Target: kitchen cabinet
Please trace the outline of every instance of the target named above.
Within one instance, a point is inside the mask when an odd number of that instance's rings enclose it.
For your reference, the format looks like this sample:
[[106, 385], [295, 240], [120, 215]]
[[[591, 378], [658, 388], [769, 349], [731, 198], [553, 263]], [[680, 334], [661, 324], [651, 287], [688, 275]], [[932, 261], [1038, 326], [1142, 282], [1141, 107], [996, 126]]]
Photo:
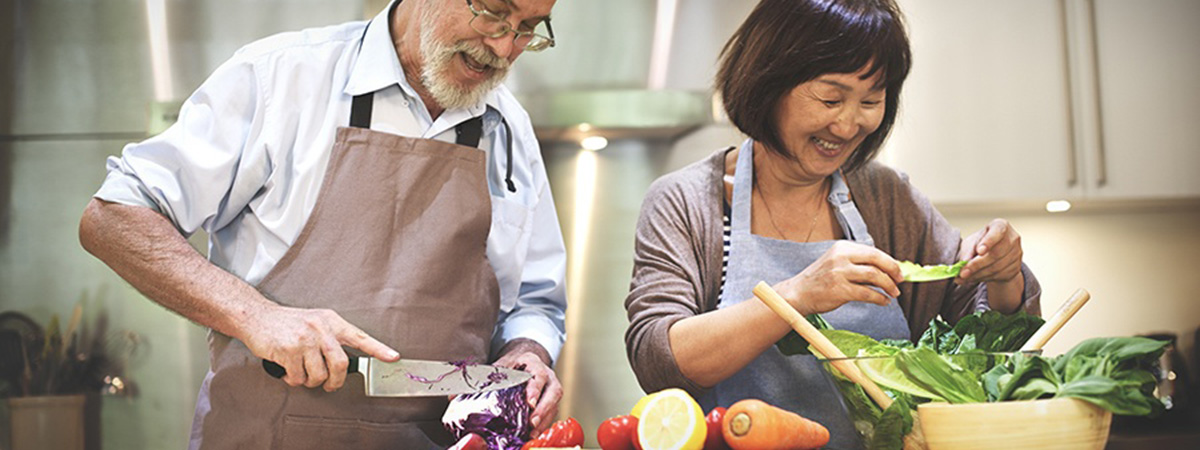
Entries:
[[913, 46], [913, 68], [903, 93], [899, 120], [880, 160], [909, 174], [916, 185], [938, 204], [1041, 203], [1051, 199], [1098, 200], [1200, 198], [1199, 153], [1194, 148], [1200, 140], [1200, 128], [1191, 124], [1200, 116], [1200, 90], [1189, 80], [1200, 68], [1200, 28], [1188, 25], [1200, 16], [1200, 2], [1189, 0], [1151, 0], [1136, 2], [1093, 0], [1023, 0], [1000, 2], [981, 0], [901, 0]]
[[1200, 125], [1200, 86], [1195, 82], [1200, 69], [1200, 29], [1195, 22], [1200, 18], [1200, 2], [1193, 0], [1097, 0], [1094, 4], [1094, 19], [1101, 147], [1092, 149], [1083, 159], [1086, 173], [1094, 182], [1088, 192], [1090, 196], [1109, 199], [1200, 197]]
[[913, 50], [913, 66], [902, 94], [899, 118], [881, 160], [908, 173], [916, 185], [937, 203], [995, 202], [1018, 198], [1077, 196], [1083, 192], [1080, 185], [1066, 182], [1074, 164], [1068, 151], [1072, 146], [1071, 105], [1067, 82], [1068, 66], [1065, 57], [1064, 11], [1060, 3], [1041, 0], [995, 1], [983, 0], [909, 0], [899, 4], [907, 19]]

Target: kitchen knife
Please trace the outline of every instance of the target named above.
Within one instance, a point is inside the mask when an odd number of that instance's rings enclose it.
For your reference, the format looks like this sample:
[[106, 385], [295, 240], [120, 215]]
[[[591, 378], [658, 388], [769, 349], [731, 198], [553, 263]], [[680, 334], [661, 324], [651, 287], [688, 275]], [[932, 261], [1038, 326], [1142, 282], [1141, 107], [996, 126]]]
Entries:
[[[459, 364], [446, 362], [408, 359], [402, 359], [396, 362], [387, 362], [368, 357], [350, 357], [347, 372], [360, 372], [364, 375], [366, 395], [376, 397], [405, 397], [446, 396], [487, 391], [512, 387], [525, 382], [533, 376], [529, 373], [510, 368], [480, 364], [463, 363]], [[262, 364], [265, 371], [275, 378], [281, 378], [287, 373], [283, 367], [271, 361], [263, 360]]]

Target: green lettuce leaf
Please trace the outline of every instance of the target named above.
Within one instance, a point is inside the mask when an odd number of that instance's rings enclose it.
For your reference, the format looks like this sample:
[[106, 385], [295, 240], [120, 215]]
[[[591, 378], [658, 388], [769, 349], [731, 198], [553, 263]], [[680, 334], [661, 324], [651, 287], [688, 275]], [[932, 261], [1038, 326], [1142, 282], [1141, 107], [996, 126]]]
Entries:
[[[808, 344], [799, 334], [794, 331], [790, 331], [784, 337], [777, 341], [776, 346], [785, 356], [802, 355], [806, 355], [811, 354], [808, 349]], [[820, 314], [810, 314], [804, 318], [818, 330], [833, 330], [832, 326], [826, 322]]]
[[899, 263], [904, 281], [911, 282], [924, 282], [955, 278], [968, 261], [961, 261], [952, 265], [934, 265], [924, 266], [908, 261], [901, 261]]
[[932, 350], [927, 348], [920, 348], [913, 350], [903, 350], [895, 356], [897, 367], [908, 376], [909, 380], [951, 403], [966, 403], [985, 402], [987, 397], [978, 375], [954, 364]]
[[[994, 310], [990, 310], [964, 317], [954, 326], [952, 332], [961, 339], [958, 343], [946, 342], [937, 349], [941, 353], [958, 353], [971, 349], [965, 347], [967, 336], [974, 336], [973, 348], [989, 352], [1009, 352], [1018, 351], [1023, 344], [1041, 327], [1044, 322], [1042, 318], [1022, 312], [1006, 315]], [[948, 347], [955, 344], [954, 348]]]
[[883, 412], [875, 425], [873, 434], [866, 444], [867, 450], [899, 450], [903, 448], [903, 438], [912, 430], [913, 424], [912, 414], [915, 407], [909, 400], [903, 397], [898, 397], [887, 410]]

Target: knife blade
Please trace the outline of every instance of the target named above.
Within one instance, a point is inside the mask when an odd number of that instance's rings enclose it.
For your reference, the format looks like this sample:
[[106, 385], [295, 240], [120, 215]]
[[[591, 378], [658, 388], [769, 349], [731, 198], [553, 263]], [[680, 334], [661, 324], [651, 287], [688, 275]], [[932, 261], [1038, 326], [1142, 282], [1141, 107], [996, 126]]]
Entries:
[[[527, 381], [533, 376], [527, 372], [499, 366], [465, 363], [461, 364], [439, 361], [404, 359], [394, 362], [387, 362], [368, 357], [350, 357], [347, 372], [358, 372], [364, 376], [365, 395], [375, 397], [410, 397], [445, 396], [481, 392], [512, 387]], [[271, 361], [263, 360], [262, 364], [266, 372], [276, 378], [281, 378], [287, 373], [283, 367]]]

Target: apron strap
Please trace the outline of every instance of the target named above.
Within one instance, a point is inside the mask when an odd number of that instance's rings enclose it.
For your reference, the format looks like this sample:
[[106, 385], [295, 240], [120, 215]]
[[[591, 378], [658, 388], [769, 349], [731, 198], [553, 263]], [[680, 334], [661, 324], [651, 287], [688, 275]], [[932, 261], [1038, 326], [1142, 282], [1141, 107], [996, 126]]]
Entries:
[[351, 127], [370, 129], [373, 106], [373, 92], [366, 93], [354, 96], [352, 100], [350, 122]]
[[482, 115], [468, 120], [459, 124], [455, 127], [456, 133], [456, 144], [476, 148], [478, 147], [482, 134]]
[[[351, 127], [370, 129], [373, 107], [373, 92], [354, 96], [352, 100], [350, 122]], [[482, 135], [483, 117], [478, 116], [459, 124], [455, 127], [457, 144], [474, 148], [478, 148]], [[512, 179], [513, 169], [513, 158], [512, 131], [506, 120], [501, 118], [506, 134], [506, 169], [505, 180], [507, 188], [510, 192], [516, 193], [516, 186]]]
[[832, 177], [832, 185], [828, 200], [836, 205], [838, 209], [836, 216], [847, 235], [847, 239], [869, 246], [874, 246], [874, 241], [860, 212], [851, 198], [848, 184], [843, 172], [840, 168]]

